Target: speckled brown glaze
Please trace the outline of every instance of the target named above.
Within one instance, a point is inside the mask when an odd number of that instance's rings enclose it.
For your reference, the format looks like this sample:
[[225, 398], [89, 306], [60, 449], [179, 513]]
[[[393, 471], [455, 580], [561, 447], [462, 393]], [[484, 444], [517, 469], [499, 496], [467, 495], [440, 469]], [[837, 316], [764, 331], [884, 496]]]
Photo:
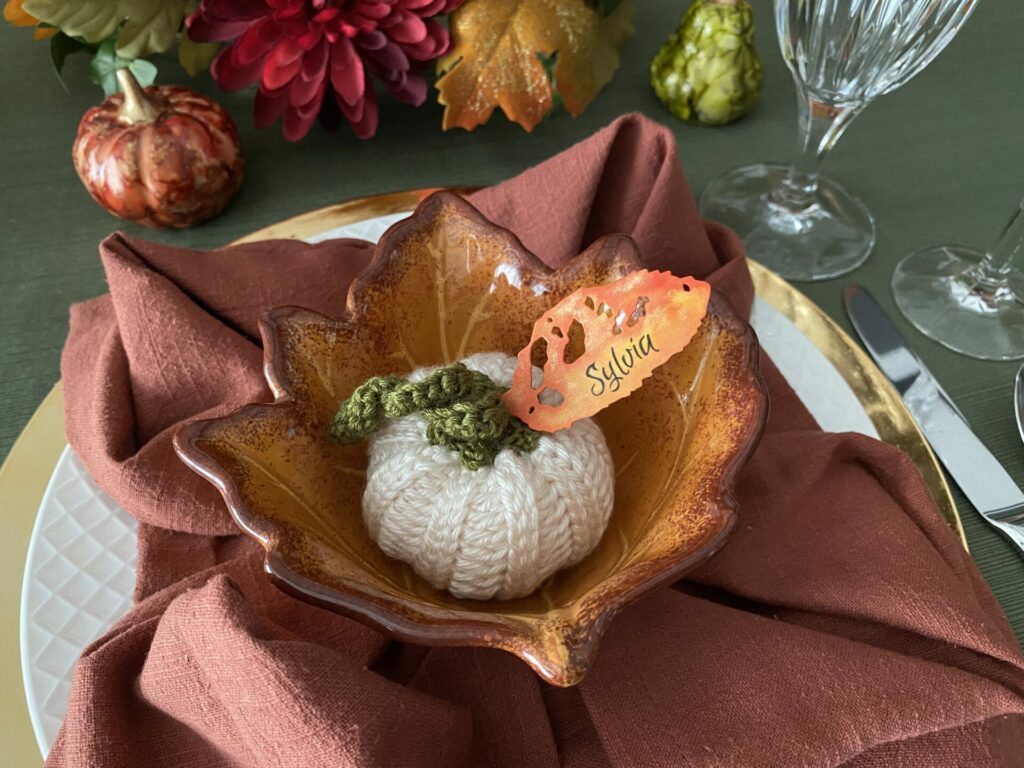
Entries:
[[355, 617], [401, 639], [422, 644], [497, 647], [518, 655], [552, 685], [578, 684], [590, 664], [608, 622], [627, 602], [676, 579], [724, 544], [736, 518], [732, 490], [736, 474], [757, 443], [767, 415], [767, 395], [757, 367], [757, 344], [753, 332], [716, 293], [696, 338], [631, 395], [598, 414], [617, 470], [615, 510], [599, 548], [577, 565], [556, 574], [531, 596], [509, 601], [464, 601], [432, 588], [403, 563], [387, 558], [368, 537], [360, 515], [366, 463], [365, 446], [335, 445], [326, 432], [337, 403], [369, 376], [451, 361], [475, 352], [497, 350], [513, 354], [528, 342], [535, 318], [578, 287], [615, 280], [639, 266], [635, 243], [622, 235], [602, 239], [563, 269], [553, 272], [530, 254], [512, 234], [490, 224], [462, 198], [439, 192], [383, 235], [369, 270], [351, 287], [345, 316], [334, 320], [297, 307], [272, 310], [262, 320], [266, 376], [277, 399], [274, 404], [249, 406], [227, 417], [186, 424], [174, 438], [180, 457], [219, 488], [238, 524], [267, 548], [266, 569], [284, 589], [302, 598]]

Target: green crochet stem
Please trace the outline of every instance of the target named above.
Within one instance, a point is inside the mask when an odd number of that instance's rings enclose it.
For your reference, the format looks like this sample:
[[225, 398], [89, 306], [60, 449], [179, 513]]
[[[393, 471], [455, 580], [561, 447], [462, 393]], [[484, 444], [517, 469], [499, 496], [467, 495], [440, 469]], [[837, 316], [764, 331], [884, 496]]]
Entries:
[[520, 453], [530, 453], [538, 446], [539, 434], [509, 412], [501, 397], [506, 390], [482, 373], [470, 370], [460, 362], [438, 369], [419, 382], [414, 383], [393, 375], [371, 378], [355, 390], [350, 398], [339, 405], [330, 430], [331, 436], [340, 443], [349, 444], [358, 442], [379, 429], [386, 419], [403, 417], [419, 410], [428, 424], [426, 434], [430, 444], [444, 446], [459, 453], [463, 465], [472, 470], [491, 465], [500, 451], [510, 448]]

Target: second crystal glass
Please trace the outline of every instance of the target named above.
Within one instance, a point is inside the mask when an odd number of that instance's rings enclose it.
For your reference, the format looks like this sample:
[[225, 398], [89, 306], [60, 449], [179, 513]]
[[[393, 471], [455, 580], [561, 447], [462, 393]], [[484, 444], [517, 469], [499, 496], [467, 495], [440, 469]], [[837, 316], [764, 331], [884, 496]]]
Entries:
[[954, 351], [981, 359], [1004, 360], [1024, 358], [1024, 210], [1023, 199], [995, 247], [989, 252], [958, 245], [935, 246], [910, 254], [897, 265], [892, 282], [895, 302], [907, 318], [921, 331]]
[[945, 47], [973, 10], [977, 0], [775, 0], [775, 21], [782, 54], [795, 80], [799, 107], [800, 153], [792, 166], [759, 164], [735, 169], [709, 183], [701, 199], [701, 213], [730, 227], [743, 238], [749, 255], [785, 277], [796, 280], [822, 280], [856, 269], [867, 258], [875, 242], [874, 220], [862, 203], [833, 181], [819, 176], [822, 162], [850, 123], [873, 99], [898, 87], [918, 73]]

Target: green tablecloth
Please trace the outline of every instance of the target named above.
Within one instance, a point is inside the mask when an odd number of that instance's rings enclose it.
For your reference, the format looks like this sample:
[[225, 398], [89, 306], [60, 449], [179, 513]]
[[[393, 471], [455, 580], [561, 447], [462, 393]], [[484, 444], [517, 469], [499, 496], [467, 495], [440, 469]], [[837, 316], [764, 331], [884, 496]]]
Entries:
[[[541, 124], [531, 136], [499, 115], [473, 133], [439, 131], [441, 109], [435, 103], [418, 110], [385, 101], [377, 138], [363, 143], [344, 130], [330, 135], [316, 126], [302, 142], [289, 145], [276, 130], [259, 132], [251, 128], [251, 93], [220, 94], [205, 74], [189, 84], [220, 99], [240, 125], [247, 159], [244, 188], [226, 214], [202, 227], [185, 232], [154, 232], [116, 222], [90, 200], [74, 173], [69, 152], [79, 118], [102, 95], [87, 79], [85, 59], [70, 59], [66, 69], [69, 96], [51, 73], [46, 43], [35, 43], [30, 32], [0, 24], [0, 336], [0, 459], [58, 377], [59, 354], [65, 337], [68, 305], [106, 290], [95, 245], [114, 228], [181, 246], [212, 247], [289, 216], [355, 196], [430, 185], [489, 184], [508, 177], [585, 137], [625, 111], [639, 111], [673, 126], [687, 174], [695, 192], [716, 174], [744, 162], [787, 158], [796, 143], [793, 85], [777, 51], [769, 0], [754, 0], [766, 78], [762, 99], [751, 116], [732, 127], [709, 129], [682, 125], [661, 108], [648, 85], [648, 62], [683, 11], [687, 0], [638, 0], [637, 35], [624, 51], [621, 71], [580, 119], [561, 114]], [[877, 216], [878, 245], [868, 264], [847, 277], [802, 289], [848, 329], [841, 303], [842, 286], [853, 280], [867, 285], [894, 315], [888, 280], [896, 261], [908, 251], [936, 242], [992, 243], [1024, 190], [1024, 100], [1020, 89], [1024, 71], [1020, 42], [1024, 32], [1024, 3], [984, 1], [953, 43], [925, 72], [902, 89], [871, 106], [851, 127], [826, 166]], [[911, 341], [970, 420], [975, 429], [1020, 484], [1024, 485], [1024, 452], [1013, 421], [1011, 384], [1016, 365], [972, 361], [946, 351], [899, 320]], [[1019, 635], [1024, 638], [1024, 559], [983, 523], [962, 497], [958, 497], [971, 550]], [[174, 60], [158, 59], [162, 82], [189, 82]]]

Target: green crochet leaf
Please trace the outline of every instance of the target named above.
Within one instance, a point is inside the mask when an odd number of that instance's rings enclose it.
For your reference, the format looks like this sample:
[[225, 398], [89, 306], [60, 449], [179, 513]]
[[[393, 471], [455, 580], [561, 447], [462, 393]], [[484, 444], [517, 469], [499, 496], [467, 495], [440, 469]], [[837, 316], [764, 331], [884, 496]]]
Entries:
[[386, 420], [421, 412], [427, 423], [426, 436], [431, 444], [444, 446], [458, 452], [464, 466], [472, 470], [491, 465], [502, 450], [509, 448], [521, 453], [530, 453], [538, 446], [539, 434], [510, 414], [501, 397], [506, 390], [482, 373], [470, 370], [460, 362], [438, 369], [419, 382], [410, 382], [396, 376], [373, 377], [357, 388], [349, 399], [340, 404], [330, 430], [332, 438], [343, 444], [358, 442], [381, 428]]

